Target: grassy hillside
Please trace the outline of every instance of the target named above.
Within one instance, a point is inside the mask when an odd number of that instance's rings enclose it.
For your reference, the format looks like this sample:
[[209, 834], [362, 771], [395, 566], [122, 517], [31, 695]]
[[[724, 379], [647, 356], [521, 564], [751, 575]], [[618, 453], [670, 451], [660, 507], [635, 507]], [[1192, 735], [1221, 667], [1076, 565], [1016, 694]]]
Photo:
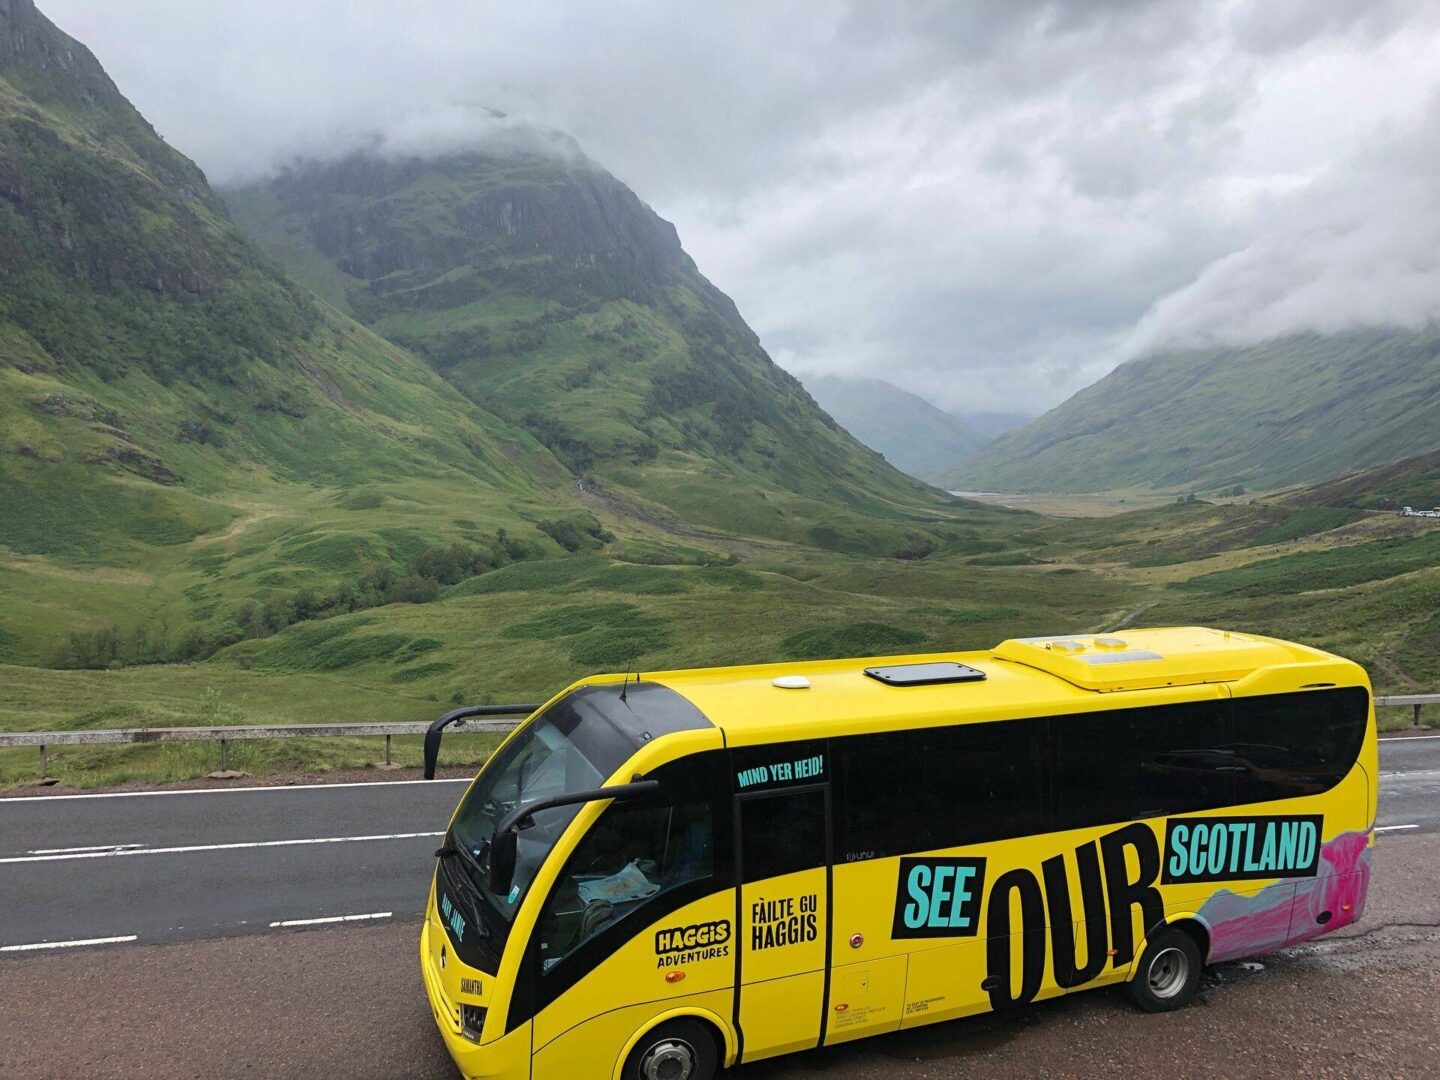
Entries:
[[805, 385], [821, 407], [861, 442], [882, 454], [891, 464], [912, 476], [930, 480], [983, 446], [989, 439], [967, 426], [963, 421], [895, 385], [876, 379], [824, 376], [807, 379]]
[[[599, 524], [565, 493], [569, 477], [552, 455], [525, 432], [462, 397], [418, 358], [315, 302], [240, 234], [196, 167], [165, 144], [120, 94], [88, 51], [56, 29], [25, 0], [0, 9], [0, 661], [93, 666], [194, 657], [313, 615], [425, 594], [410, 578], [448, 579], [523, 557], [564, 550], [540, 525], [570, 519], [586, 530]], [[463, 546], [439, 569], [433, 551]]]
[[846, 552], [913, 556], [943, 546], [946, 523], [996, 521], [993, 511], [964, 506], [889, 466], [826, 415], [795, 380], [772, 363], [731, 302], [700, 274], [671, 227], [617, 180], [575, 151], [531, 133], [531, 144], [423, 160], [357, 155], [337, 163], [299, 165], [266, 183], [226, 193], [236, 220], [302, 282], [390, 339], [414, 349], [471, 399], [526, 429], [576, 474], [589, 497], [641, 516], [670, 519], [711, 532], [773, 538]]
[[1398, 511], [1407, 505], [1419, 511], [1440, 508], [1440, 450], [1373, 468], [1284, 494], [1281, 500], [1297, 505], [1340, 506]]
[[1334, 335], [1302, 334], [1247, 347], [1169, 352], [1127, 363], [1046, 415], [1002, 436], [943, 477], [952, 486], [966, 489], [1084, 491], [1142, 487], [1215, 492], [1235, 485], [1262, 490], [1315, 482], [1440, 447], [1440, 328], [1422, 331], [1364, 330]]

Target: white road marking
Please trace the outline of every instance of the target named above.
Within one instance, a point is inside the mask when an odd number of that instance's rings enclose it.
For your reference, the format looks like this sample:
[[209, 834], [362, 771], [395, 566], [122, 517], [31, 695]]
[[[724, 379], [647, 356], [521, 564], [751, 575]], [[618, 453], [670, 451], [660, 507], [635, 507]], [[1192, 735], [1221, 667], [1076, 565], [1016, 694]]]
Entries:
[[1390, 831], [1416, 829], [1420, 827], [1419, 824], [1401, 824], [1397, 825], [1382, 826], [1374, 829], [1375, 833]]
[[0, 952], [19, 952], [121, 943], [137, 941], [137, 935], [126, 935], [100, 938], [4, 946], [0, 946]]
[[282, 927], [308, 926], [390, 918], [394, 916], [392, 912], [374, 913], [276, 921], [269, 922], [269, 927], [273, 928]]
[[378, 786], [383, 787], [394, 787], [418, 784], [471, 783], [471, 778], [445, 778], [430, 781], [422, 780], [374, 781], [329, 784], [323, 783], [296, 785], [269, 785], [229, 788], [206, 788], [55, 795], [21, 796], [10, 798], [0, 798], [0, 807], [11, 802], [45, 802], [66, 800], [175, 795], [192, 795], [247, 792], [279, 792], [321, 789], [341, 789]]
[[1383, 737], [1378, 739], [1380, 746], [1391, 742], [1412, 741], [1418, 741], [1432, 739], [1440, 739], [1440, 735], [1424, 735], [1422, 736], [1394, 737]]
[[444, 835], [444, 831], [296, 839], [153, 848], [110, 849], [66, 854], [32, 855], [0, 858], [0, 865], [84, 859], [185, 853], [311, 845], [440, 837]]
[[54, 849], [32, 849], [26, 853], [32, 855], [46, 855], [67, 854], [83, 852], [107, 851], [142, 847], [145, 845], [132, 843], [133, 844], [116, 844]]

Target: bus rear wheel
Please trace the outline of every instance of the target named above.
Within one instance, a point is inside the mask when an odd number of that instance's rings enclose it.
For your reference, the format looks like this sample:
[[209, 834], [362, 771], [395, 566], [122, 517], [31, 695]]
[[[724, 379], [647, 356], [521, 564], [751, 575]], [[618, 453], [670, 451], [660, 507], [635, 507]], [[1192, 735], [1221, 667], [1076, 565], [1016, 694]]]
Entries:
[[679, 1019], [662, 1024], [642, 1038], [628, 1058], [623, 1075], [624, 1080], [714, 1080], [718, 1071], [718, 1053], [715, 1040], [707, 1027], [697, 1020]]
[[1198, 946], [1190, 935], [1174, 927], [1168, 927], [1160, 932], [1148, 943], [1134, 976], [1129, 984], [1130, 996], [1141, 1010], [1152, 1013], [1173, 1011], [1188, 1005], [1194, 998], [1198, 990], [1202, 966], [1202, 960]]

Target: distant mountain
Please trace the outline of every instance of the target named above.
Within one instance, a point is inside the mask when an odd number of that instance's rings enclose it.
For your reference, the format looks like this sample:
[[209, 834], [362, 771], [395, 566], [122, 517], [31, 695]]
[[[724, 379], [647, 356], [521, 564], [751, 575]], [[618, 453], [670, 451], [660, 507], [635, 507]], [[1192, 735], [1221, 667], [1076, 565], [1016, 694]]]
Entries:
[[989, 440], [955, 416], [890, 383], [878, 379], [825, 376], [818, 376], [805, 380], [806, 387], [824, 409], [861, 442], [883, 454], [889, 462], [910, 475], [924, 479], [933, 478], [980, 448]]
[[1315, 482], [1440, 447], [1440, 328], [1418, 331], [1370, 329], [1331, 335], [1299, 334], [1251, 346], [1173, 351], [1129, 362], [1036, 421], [1004, 435], [944, 476], [950, 486], [962, 489], [1100, 491], [1136, 486], [1167, 490], [1219, 490], [1238, 484], [1254, 491]]
[[955, 414], [970, 428], [990, 441], [1008, 431], [1033, 421], [1037, 415], [1033, 413], [987, 411], [983, 412], [964, 412]]
[[670, 224], [565, 139], [520, 128], [504, 145], [428, 159], [356, 154], [337, 162], [298, 164], [267, 182], [226, 193], [237, 222], [300, 280], [383, 335], [417, 351], [472, 400], [526, 429], [579, 476], [586, 494], [694, 526], [876, 553], [913, 551], [912, 523], [964, 511], [961, 504], [894, 469], [826, 416], [796, 380], [772, 363], [730, 300], [700, 274]]

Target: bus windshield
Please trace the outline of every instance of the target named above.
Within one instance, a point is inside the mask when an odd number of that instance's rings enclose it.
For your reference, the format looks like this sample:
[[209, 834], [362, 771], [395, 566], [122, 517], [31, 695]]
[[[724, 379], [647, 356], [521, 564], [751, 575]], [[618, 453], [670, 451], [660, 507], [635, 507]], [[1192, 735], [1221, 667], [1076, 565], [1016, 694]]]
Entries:
[[532, 824], [520, 830], [516, 866], [511, 888], [504, 896], [491, 893], [483, 869], [488, 846], [500, 821], [516, 807], [570, 792], [598, 788], [631, 756], [635, 746], [589, 701], [583, 689], [560, 700], [517, 733], [486, 766], [459, 807], [451, 831], [451, 842], [465, 853], [469, 879], [503, 925], [495, 928], [503, 935], [550, 850], [579, 811], [579, 804], [536, 812]]

